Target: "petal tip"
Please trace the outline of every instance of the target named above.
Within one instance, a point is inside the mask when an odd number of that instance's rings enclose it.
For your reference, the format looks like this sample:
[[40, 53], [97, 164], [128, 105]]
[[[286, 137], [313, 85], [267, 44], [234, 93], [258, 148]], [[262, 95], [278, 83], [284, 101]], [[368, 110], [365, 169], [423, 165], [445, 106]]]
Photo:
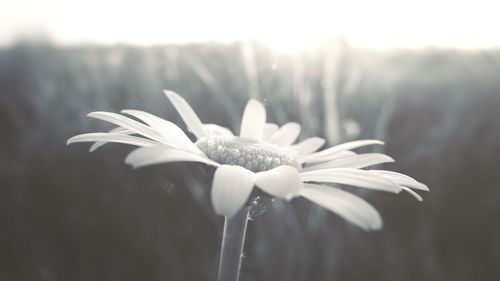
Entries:
[[163, 89], [163, 93], [168, 97], [166, 98], [172, 99], [181, 98], [180, 95], [175, 92], [174, 91], [165, 89], [164, 91]]
[[205, 130], [201, 121], [195, 112], [186, 100], [178, 94], [172, 91], [168, 90], [164, 90], [164, 93], [170, 101], [179, 114], [190, 131], [195, 135], [197, 139], [199, 139], [206, 136], [207, 134]]
[[91, 112], [86, 115], [88, 117], [94, 118], [95, 116], [99, 115], [100, 112], [98, 111], [93, 111], [95, 112]]
[[364, 228], [365, 231], [380, 231], [383, 227], [383, 220], [378, 212], [377, 212], [370, 222]]
[[70, 138], [66, 141], [66, 145], [69, 146], [71, 144], [78, 142], [77, 138], [78, 136], [79, 135], [75, 136], [74, 136]]
[[266, 112], [265, 108], [262, 103], [254, 99], [250, 99], [247, 103], [243, 113], [240, 130], [240, 137], [258, 140], [261, 140], [263, 135], [266, 122]]
[[141, 166], [134, 163], [133, 162], [132, 160], [131, 162], [129, 158], [128, 160], [128, 156], [124, 161], [125, 164], [131, 166], [132, 169], [136, 169], [140, 167]]
[[369, 231], [380, 231], [383, 227], [383, 223], [381, 222], [379, 223], [374, 225], [367, 229]]
[[212, 184], [211, 199], [214, 210], [218, 214], [229, 218], [235, 215], [245, 204], [249, 197], [255, 183], [255, 173], [252, 172], [240, 166], [226, 165], [221, 165], [215, 172]]
[[255, 99], [251, 98], [248, 102], [247, 105], [249, 104], [263, 106], [263, 104], [259, 101]]
[[420, 183], [421, 190], [429, 192], [427, 191], [430, 191], [429, 187], [426, 185], [422, 183]]

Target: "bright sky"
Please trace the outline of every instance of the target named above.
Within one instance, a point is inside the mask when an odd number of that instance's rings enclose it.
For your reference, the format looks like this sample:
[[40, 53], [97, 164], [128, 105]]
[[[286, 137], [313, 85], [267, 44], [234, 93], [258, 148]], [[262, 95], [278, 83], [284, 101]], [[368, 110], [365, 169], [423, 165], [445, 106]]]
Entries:
[[84, 42], [105, 43], [128, 43], [142, 45], [161, 43], [175, 43], [209, 41], [231, 42], [237, 40], [258, 40], [277, 48], [292, 49], [315, 47], [333, 37], [344, 36], [355, 46], [380, 48], [393, 47], [448, 46], [470, 48], [500, 46], [500, 4], [485, 0], [466, 1], [454, 0], [427, 0], [411, 1], [381, 0], [363, 1], [355, 0], [333, 1], [303, 0], [299, 1], [287, 0], [250, 0], [246, 1], [232, 0], [158, 0], [127, 1], [123, 0], [0, 0], [0, 44], [10, 43], [18, 37], [40, 33], [48, 34], [55, 42], [66, 44], [76, 44]]

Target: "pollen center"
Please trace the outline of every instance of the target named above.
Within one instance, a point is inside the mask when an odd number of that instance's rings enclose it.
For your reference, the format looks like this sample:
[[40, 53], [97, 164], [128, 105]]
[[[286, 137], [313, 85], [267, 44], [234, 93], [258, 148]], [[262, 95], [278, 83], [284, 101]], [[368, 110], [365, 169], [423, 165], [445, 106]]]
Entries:
[[238, 137], [226, 137], [212, 136], [199, 139], [196, 143], [197, 147], [209, 158], [221, 164], [238, 165], [254, 172], [266, 171], [281, 165], [287, 165], [295, 167], [299, 170], [300, 166], [295, 154], [287, 149], [279, 147], [273, 144], [265, 143]]

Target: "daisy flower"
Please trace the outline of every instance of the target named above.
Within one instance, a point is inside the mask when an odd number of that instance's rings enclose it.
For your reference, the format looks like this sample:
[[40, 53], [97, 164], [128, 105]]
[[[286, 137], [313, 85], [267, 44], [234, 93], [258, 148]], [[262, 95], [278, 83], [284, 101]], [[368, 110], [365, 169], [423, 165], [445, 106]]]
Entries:
[[423, 199], [411, 189], [428, 191], [427, 186], [406, 175], [391, 171], [362, 169], [370, 166], [394, 161], [390, 156], [377, 153], [359, 154], [351, 150], [364, 146], [384, 144], [377, 140], [361, 140], [349, 142], [318, 151], [324, 145], [325, 139], [314, 137], [295, 143], [301, 129], [300, 125], [293, 122], [287, 123], [280, 127], [276, 124], [266, 123], [266, 110], [261, 103], [253, 99], [248, 102], [244, 111], [239, 134], [235, 135], [227, 128], [213, 124], [203, 124], [195, 112], [182, 97], [171, 91], [164, 92], [182, 118], [188, 129], [196, 138], [195, 143], [175, 124], [143, 111], [133, 110], [121, 110], [123, 115], [109, 112], [91, 112], [88, 116], [106, 121], [118, 126], [109, 132], [81, 134], [70, 138], [66, 143], [85, 142], [95, 142], [89, 150], [93, 151], [108, 142], [131, 144], [140, 147], [129, 153], [124, 162], [136, 168], [157, 164], [175, 162], [199, 162], [216, 168], [212, 184], [211, 199], [215, 212], [228, 218], [234, 216], [249, 200], [254, 187], [273, 197], [288, 200], [301, 196], [335, 213], [366, 230], [374, 230], [382, 228], [382, 219], [378, 213], [368, 202], [334, 185], [343, 185], [395, 193], [405, 190], [419, 200]]

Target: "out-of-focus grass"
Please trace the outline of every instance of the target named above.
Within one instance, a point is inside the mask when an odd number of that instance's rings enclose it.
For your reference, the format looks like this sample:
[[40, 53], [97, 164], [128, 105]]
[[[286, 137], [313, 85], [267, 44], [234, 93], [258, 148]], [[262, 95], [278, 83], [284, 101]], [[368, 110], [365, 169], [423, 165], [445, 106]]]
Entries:
[[122, 164], [129, 147], [111, 144], [93, 153], [86, 153], [87, 145], [64, 146], [66, 139], [75, 134], [111, 128], [101, 122], [85, 118], [86, 113], [97, 110], [116, 111], [125, 108], [143, 109], [182, 125], [180, 118], [161, 93], [166, 88], [179, 92], [186, 98], [204, 121], [224, 125], [237, 131], [244, 106], [250, 96], [265, 102], [269, 120], [280, 123], [296, 121], [303, 125], [303, 138], [315, 135], [327, 137], [331, 144], [351, 138], [341, 124], [346, 120], [355, 120], [361, 128], [359, 138], [381, 138], [387, 142], [386, 150], [398, 163], [386, 166], [413, 176], [432, 187], [422, 204], [403, 194], [397, 195], [363, 192], [350, 188], [374, 204], [386, 219], [383, 232], [365, 233], [302, 199], [297, 199], [290, 204], [277, 201], [250, 224], [241, 280], [496, 280], [500, 271], [495, 265], [500, 259], [500, 245], [498, 165], [500, 161], [500, 51], [433, 50], [380, 52], [352, 49], [342, 43], [335, 42], [314, 53], [280, 54], [258, 45], [223, 45], [209, 44], [144, 48], [88, 46], [61, 48], [45, 44], [21, 44], [0, 51], [0, 246], [0, 280], [215, 280], [217, 254], [223, 219], [214, 216], [208, 198], [211, 171], [198, 164], [171, 164], [134, 170]]

